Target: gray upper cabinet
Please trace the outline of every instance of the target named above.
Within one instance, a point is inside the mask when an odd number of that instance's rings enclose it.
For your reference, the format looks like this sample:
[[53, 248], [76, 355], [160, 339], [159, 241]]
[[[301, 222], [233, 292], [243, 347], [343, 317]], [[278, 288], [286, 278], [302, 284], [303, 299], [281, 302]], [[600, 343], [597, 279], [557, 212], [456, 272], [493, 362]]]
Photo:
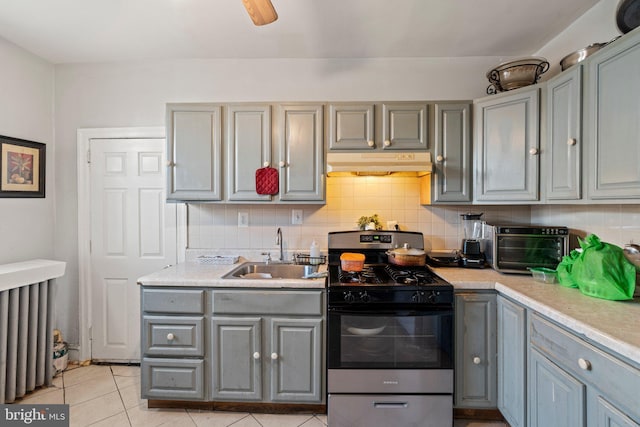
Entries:
[[432, 189], [432, 199], [433, 203], [468, 202], [472, 200], [472, 188], [471, 184], [472, 178], [471, 137], [471, 104], [443, 104], [435, 104], [435, 121], [434, 125], [435, 143], [434, 151], [435, 156], [434, 171], [431, 177]]
[[328, 123], [329, 135], [328, 150], [372, 150], [376, 148], [374, 137], [374, 104], [329, 104], [329, 116]]
[[474, 194], [476, 202], [520, 202], [537, 201], [539, 197], [538, 183], [539, 173], [539, 88], [535, 86], [495, 95], [476, 101], [474, 106], [475, 128], [475, 168], [476, 172]]
[[428, 108], [426, 103], [382, 103], [382, 148], [385, 150], [426, 150], [428, 147], [428, 130], [427, 126], [428, 118]]
[[588, 178], [587, 196], [592, 200], [640, 198], [640, 145], [638, 137], [640, 133], [640, 38], [636, 31], [633, 35], [625, 36], [589, 59], [586, 70], [585, 115], [585, 135]]
[[324, 123], [322, 105], [291, 105], [283, 104], [278, 107], [277, 119], [275, 128], [276, 138], [279, 149], [279, 155], [280, 185], [279, 198], [283, 201], [321, 201], [325, 200], [324, 149], [323, 129]]
[[412, 102], [398, 102], [396, 103], [337, 103], [329, 104], [328, 131], [328, 149], [332, 151], [337, 150], [365, 151], [376, 150], [427, 150], [429, 142], [428, 135], [428, 103]]
[[498, 381], [498, 407], [504, 417], [511, 427], [526, 427], [526, 351], [527, 347], [526, 334], [526, 309], [518, 304], [514, 303], [502, 296], [497, 297], [497, 318], [498, 330], [497, 339]]
[[227, 158], [226, 167], [227, 200], [232, 201], [260, 201], [271, 200], [271, 195], [261, 195], [256, 193], [255, 176], [256, 169], [272, 165], [271, 150], [272, 131], [271, 126], [271, 105], [229, 105], [226, 110], [226, 152]]
[[455, 305], [455, 336], [456, 358], [455, 362], [456, 382], [454, 401], [457, 408], [497, 408], [496, 341], [496, 292], [465, 292], [456, 294]]
[[546, 146], [543, 153], [545, 162], [546, 198], [550, 200], [579, 200], [581, 196], [581, 168], [582, 160], [581, 155], [583, 142], [581, 129], [582, 101], [582, 66], [578, 65], [554, 78], [548, 81], [546, 87], [546, 117], [547, 121], [546, 140]]
[[168, 167], [167, 180], [167, 200], [191, 200], [214, 201], [222, 200], [222, 151], [221, 132], [222, 122], [220, 105], [214, 104], [167, 104], [166, 111], [166, 126]]

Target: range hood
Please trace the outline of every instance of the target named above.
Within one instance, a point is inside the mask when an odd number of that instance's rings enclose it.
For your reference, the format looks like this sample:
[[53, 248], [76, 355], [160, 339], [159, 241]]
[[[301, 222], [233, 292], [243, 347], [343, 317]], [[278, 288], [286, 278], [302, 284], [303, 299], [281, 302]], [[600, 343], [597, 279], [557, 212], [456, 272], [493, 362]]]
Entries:
[[327, 174], [330, 176], [350, 174], [353, 175], [388, 175], [392, 174], [416, 176], [423, 176], [431, 173], [433, 166], [431, 160], [431, 154], [428, 152], [399, 152], [401, 151], [387, 152], [327, 152]]

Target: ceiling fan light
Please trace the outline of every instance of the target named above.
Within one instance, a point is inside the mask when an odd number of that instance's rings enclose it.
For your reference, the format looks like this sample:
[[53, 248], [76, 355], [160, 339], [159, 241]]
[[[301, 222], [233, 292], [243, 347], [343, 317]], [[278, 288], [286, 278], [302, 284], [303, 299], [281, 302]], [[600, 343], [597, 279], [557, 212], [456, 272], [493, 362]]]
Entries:
[[277, 20], [278, 16], [270, 0], [242, 0], [245, 7], [254, 24], [257, 26], [265, 25], [273, 22]]

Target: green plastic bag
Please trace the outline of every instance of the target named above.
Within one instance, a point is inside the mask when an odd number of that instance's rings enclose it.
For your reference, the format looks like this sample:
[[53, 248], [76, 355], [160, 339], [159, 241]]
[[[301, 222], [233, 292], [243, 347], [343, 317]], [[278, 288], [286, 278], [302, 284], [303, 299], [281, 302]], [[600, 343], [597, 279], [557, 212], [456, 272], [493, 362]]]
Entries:
[[586, 295], [609, 300], [628, 300], [633, 298], [636, 277], [635, 268], [624, 256], [622, 248], [602, 241], [596, 235], [592, 234], [583, 239], [577, 238], [582, 250], [573, 261], [569, 274], [582, 293]]
[[571, 275], [572, 268], [575, 261], [580, 256], [580, 252], [576, 250], [572, 250], [569, 255], [565, 255], [562, 260], [558, 265], [556, 269], [559, 284], [566, 287], [573, 288], [577, 288], [578, 285]]

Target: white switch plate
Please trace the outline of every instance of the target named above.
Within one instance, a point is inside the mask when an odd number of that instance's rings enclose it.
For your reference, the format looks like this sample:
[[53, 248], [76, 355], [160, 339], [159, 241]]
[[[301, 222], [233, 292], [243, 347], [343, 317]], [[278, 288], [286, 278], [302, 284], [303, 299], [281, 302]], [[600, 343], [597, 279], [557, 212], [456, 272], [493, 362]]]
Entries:
[[249, 213], [247, 212], [238, 212], [238, 227], [248, 227], [249, 223]]
[[300, 209], [292, 209], [292, 213], [291, 222], [294, 225], [299, 225], [303, 224], [303, 211]]

